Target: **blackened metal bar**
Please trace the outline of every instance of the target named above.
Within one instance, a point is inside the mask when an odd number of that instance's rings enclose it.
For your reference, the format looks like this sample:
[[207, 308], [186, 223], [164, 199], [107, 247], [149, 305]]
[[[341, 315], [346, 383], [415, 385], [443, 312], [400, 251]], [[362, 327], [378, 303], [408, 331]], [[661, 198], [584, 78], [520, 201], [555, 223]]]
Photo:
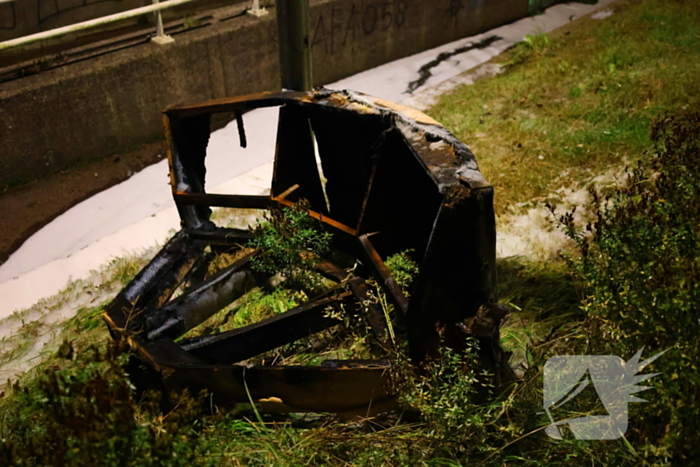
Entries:
[[369, 240], [366, 234], [358, 237], [368, 263], [367, 265], [376, 279], [388, 292], [388, 296], [391, 301], [402, 313], [405, 317], [408, 307], [408, 301], [404, 295], [400, 287], [396, 282], [391, 273], [378, 253]]
[[149, 314], [145, 322], [148, 340], [152, 340], [164, 337], [175, 338], [183, 334], [201, 323], [230, 303], [256, 286], [252, 272], [243, 269], [257, 252], [253, 252], [243, 257], [208, 280], [190, 292], [181, 296], [157, 310]]
[[199, 241], [193, 241], [185, 231], [179, 231], [161, 250], [132, 280], [115, 298], [106, 309], [105, 316], [112, 331], [123, 331], [138, 324], [146, 313], [150, 310], [161, 306], [167, 301], [203, 253], [206, 243]]
[[181, 284], [185, 280], [204, 254], [204, 249], [208, 243], [198, 240], [192, 239], [188, 242], [185, 253], [176, 264], [170, 270], [165, 273], [149, 295], [144, 295], [142, 299], [138, 302], [137, 308], [143, 308], [144, 311], [133, 324], [136, 325], [143, 319], [148, 312], [164, 305]]
[[[183, 279], [181, 285], [183, 294], [188, 293], [203, 283], [207, 275], [210, 263], [212, 259], [211, 255], [205, 253], [200, 256], [187, 274]], [[158, 305], [162, 306], [165, 302]]]
[[230, 245], [251, 239], [253, 235], [250, 231], [239, 229], [228, 229], [220, 228], [213, 230], [209, 230], [187, 229], [187, 233], [194, 239], [204, 240], [212, 244]]
[[234, 111], [237, 124], [237, 127], [239, 135], [240, 146], [243, 148], [247, 148], [247, 142], [244, 125], [241, 110]]
[[168, 366], [180, 364], [194, 364], [203, 365], [203, 363], [185, 351], [171, 339], [159, 339], [155, 341], [147, 341], [144, 336], [134, 335], [129, 337], [131, 342], [136, 348], [136, 350], [141, 358], [150, 364], [151, 367], [158, 369], [164, 366]]
[[170, 271], [173, 266], [182, 256], [187, 254], [187, 244], [189, 239], [187, 234], [181, 230], [171, 238], [161, 251], [154, 257], [144, 269], [140, 271], [130, 283], [124, 288], [120, 294], [128, 301], [134, 305], [138, 299], [143, 297], [145, 292], [154, 286], [163, 275]]
[[174, 144], [169, 116], [165, 111], [162, 115], [162, 122], [164, 129], [164, 133], [166, 144], [166, 155], [168, 160], [169, 170], [169, 176], [172, 193], [175, 193], [177, 185], [174, 154], [173, 146]]
[[363, 198], [363, 202], [358, 219], [356, 230], [359, 232], [362, 226], [364, 216], [376, 177], [379, 164], [381, 160], [381, 152], [382, 146], [386, 140], [386, 136], [390, 129], [382, 131], [373, 145], [372, 149], [374, 152], [372, 159], [372, 166], [369, 181]]
[[254, 324], [221, 334], [194, 339], [180, 343], [183, 348], [199, 359], [208, 363], [217, 364], [229, 364], [236, 363], [342, 323], [342, 320], [327, 316], [326, 310], [338, 301], [350, 296], [349, 292], [339, 294], [330, 296], [307, 303], [288, 311]]
[[182, 117], [204, 114], [209, 114], [234, 111], [239, 110], [246, 111], [261, 108], [280, 106], [288, 102], [306, 98], [307, 94], [302, 92], [274, 93], [265, 92], [263, 93], [253, 94], [236, 97], [230, 97], [211, 100], [203, 103], [198, 104], [169, 107], [163, 111], [167, 115], [178, 115]]
[[[207, 114], [184, 118], [174, 115], [169, 118], [170, 136], [168, 143], [170, 151], [168, 156], [172, 159], [170, 166], [174, 176], [173, 194], [181, 192], [205, 194], [206, 170], [206, 150], [211, 133], [211, 116]], [[175, 202], [184, 227], [198, 229], [203, 228], [207, 229], [216, 227], [214, 223], [210, 221], [211, 209], [207, 206], [201, 205], [183, 204]]]
[[411, 358], [418, 363], [428, 356], [437, 355], [439, 346], [445, 345], [457, 352], [463, 351], [465, 345], [464, 332], [456, 325], [476, 316], [481, 305], [494, 301], [496, 266], [496, 251], [495, 218], [493, 207], [493, 191], [491, 187], [476, 189], [460, 184], [445, 187], [445, 197], [434, 225], [424, 259], [421, 264], [420, 272], [412, 292], [410, 305], [407, 316], [407, 326]]
[[268, 209], [273, 206], [276, 206], [276, 202], [267, 196], [249, 195], [210, 194], [206, 193], [195, 193], [177, 192], [173, 195], [176, 203], [187, 205], [198, 205], [247, 209]]
[[255, 366], [248, 368], [241, 365], [211, 365], [192, 363], [179, 363], [163, 368], [165, 387], [172, 391], [190, 390], [193, 395], [203, 390], [211, 391], [214, 404], [225, 405], [249, 401], [248, 392], [255, 402], [265, 398], [268, 402], [260, 401], [262, 412], [275, 411], [270, 399], [276, 399], [278, 406], [285, 411], [310, 412], [346, 412], [357, 408], [362, 416], [375, 413], [375, 408], [387, 411], [385, 403], [394, 399], [390, 377], [390, 366], [379, 361], [373, 364], [369, 362], [364, 366], [344, 367], [341, 362], [338, 368], [318, 366]]
[[325, 259], [321, 259], [316, 262], [315, 270], [323, 276], [331, 280], [338, 282], [342, 281], [348, 277], [348, 272], [333, 263]]
[[380, 158], [378, 154], [373, 157], [373, 159], [371, 172], [368, 184], [365, 193], [356, 228], [356, 231], [360, 231], [362, 224], [365, 212], [375, 178]]

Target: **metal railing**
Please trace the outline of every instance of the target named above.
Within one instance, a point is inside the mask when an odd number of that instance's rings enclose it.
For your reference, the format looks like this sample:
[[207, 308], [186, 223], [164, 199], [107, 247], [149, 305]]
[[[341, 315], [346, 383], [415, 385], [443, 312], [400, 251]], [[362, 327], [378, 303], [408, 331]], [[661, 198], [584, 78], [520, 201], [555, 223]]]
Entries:
[[259, 17], [268, 14], [267, 10], [265, 8], [261, 8], [260, 5], [259, 0], [253, 0], [253, 4], [252, 8], [248, 11], [248, 13], [254, 16]]
[[[6, 50], [11, 48], [25, 45], [39, 41], [58, 37], [75, 32], [132, 18], [151, 13], [155, 13], [156, 19], [156, 35], [151, 39], [155, 42], [161, 44], [173, 42], [172, 38], [164, 33], [161, 11], [173, 7], [193, 2], [198, 0], [168, 0], [161, 3], [157, 0], [152, 0], [154, 4], [147, 6], [138, 8], [90, 20], [41, 32], [2, 42], [0, 42], [0, 51]], [[248, 11], [255, 16], [262, 16], [268, 12], [259, 6], [259, 0], [253, 0], [253, 8]], [[0, 0], [1, 3], [8, 0]]]

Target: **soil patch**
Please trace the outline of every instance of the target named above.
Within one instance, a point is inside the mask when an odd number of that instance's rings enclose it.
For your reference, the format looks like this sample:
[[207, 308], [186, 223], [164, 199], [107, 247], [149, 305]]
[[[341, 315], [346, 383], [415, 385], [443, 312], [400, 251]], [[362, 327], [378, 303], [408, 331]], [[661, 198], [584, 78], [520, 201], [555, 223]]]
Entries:
[[134, 151], [113, 156], [83, 165], [73, 167], [23, 185], [8, 189], [0, 195], [0, 264], [4, 263], [12, 253], [18, 249], [27, 238], [61, 214], [75, 205], [91, 196], [125, 180], [146, 167], [159, 161], [165, 156], [165, 143], [160, 141], [142, 147]]

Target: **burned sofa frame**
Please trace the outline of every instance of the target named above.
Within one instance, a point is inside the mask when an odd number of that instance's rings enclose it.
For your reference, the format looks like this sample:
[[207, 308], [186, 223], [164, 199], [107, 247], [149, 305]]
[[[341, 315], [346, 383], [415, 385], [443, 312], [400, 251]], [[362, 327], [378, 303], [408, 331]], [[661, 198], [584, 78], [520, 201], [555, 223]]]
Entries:
[[[485, 181], [470, 150], [437, 122], [417, 111], [357, 92], [321, 90], [245, 96], [165, 109], [164, 116], [171, 184], [183, 227], [107, 307], [105, 317], [114, 338], [127, 338], [140, 360], [154, 370], [167, 390], [209, 390], [220, 404], [262, 400], [263, 410], [332, 412], [375, 411], [391, 405], [394, 398], [388, 380], [389, 361], [331, 361], [318, 366], [252, 366], [240, 362], [341, 323], [323, 311], [337, 301], [358, 304], [356, 319], [364, 319], [381, 346], [391, 346], [381, 308], [368, 302], [368, 278], [374, 278], [394, 306], [408, 339], [411, 359], [418, 362], [435, 352], [442, 341], [454, 349], [464, 348], [465, 334], [484, 305], [492, 303], [495, 277], [495, 228], [492, 187]], [[332, 248], [342, 256], [359, 260], [361, 267], [351, 270], [324, 258], [318, 265], [319, 272], [344, 286], [269, 319], [225, 333], [174, 341], [259, 283], [261, 278], [248, 267], [252, 252], [206, 281], [196, 283], [197, 272], [203, 267], [205, 247], [240, 244], [251, 238], [250, 231], [219, 228], [210, 219], [211, 207], [267, 209], [291, 205], [302, 198], [310, 202], [309, 214], [333, 233]], [[246, 145], [243, 116], [247, 110], [275, 106], [280, 108], [273, 179], [270, 196], [207, 194], [204, 188], [206, 151], [213, 113], [231, 113], [237, 120], [242, 147]], [[411, 248], [421, 269], [407, 300], [382, 259]], [[188, 283], [185, 293], [171, 300], [173, 292]], [[327, 181], [322, 183], [317, 157]]]

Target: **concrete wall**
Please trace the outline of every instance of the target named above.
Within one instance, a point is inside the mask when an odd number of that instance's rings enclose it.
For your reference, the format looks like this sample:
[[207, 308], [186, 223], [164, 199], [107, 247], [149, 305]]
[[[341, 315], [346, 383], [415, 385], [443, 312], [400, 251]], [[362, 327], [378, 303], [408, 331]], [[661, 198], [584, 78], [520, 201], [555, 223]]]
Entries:
[[0, 40], [6, 40], [62, 26], [143, 6], [143, 0], [13, 0], [0, 4]]
[[528, 0], [323, 0], [316, 3], [311, 13], [311, 33], [313, 48], [314, 79], [319, 83], [332, 82], [355, 73], [465, 37], [479, 33], [526, 16], [528, 8]]
[[[175, 43], [165, 46], [146, 44], [6, 83], [0, 85], [0, 187], [34, 179], [80, 161], [100, 158], [131, 150], [162, 137], [161, 110], [167, 105], [279, 89], [279, 71], [275, 14], [271, 14], [260, 19], [244, 16], [175, 36]], [[527, 14], [528, 0], [320, 0], [312, 3], [311, 15], [314, 79], [317, 84], [327, 83], [390, 61], [512, 21]]]
[[[0, 41], [3, 41], [32, 34], [39, 32], [141, 7], [152, 4], [152, 0], [7, 0], [0, 3]], [[182, 17], [194, 11], [228, 4], [240, 3], [248, 0], [201, 0], [187, 6], [179, 7], [179, 15], [174, 15], [169, 9], [164, 14], [166, 18]], [[121, 22], [115, 27], [119, 27], [129, 24], [135, 24], [139, 19], [134, 19]]]

